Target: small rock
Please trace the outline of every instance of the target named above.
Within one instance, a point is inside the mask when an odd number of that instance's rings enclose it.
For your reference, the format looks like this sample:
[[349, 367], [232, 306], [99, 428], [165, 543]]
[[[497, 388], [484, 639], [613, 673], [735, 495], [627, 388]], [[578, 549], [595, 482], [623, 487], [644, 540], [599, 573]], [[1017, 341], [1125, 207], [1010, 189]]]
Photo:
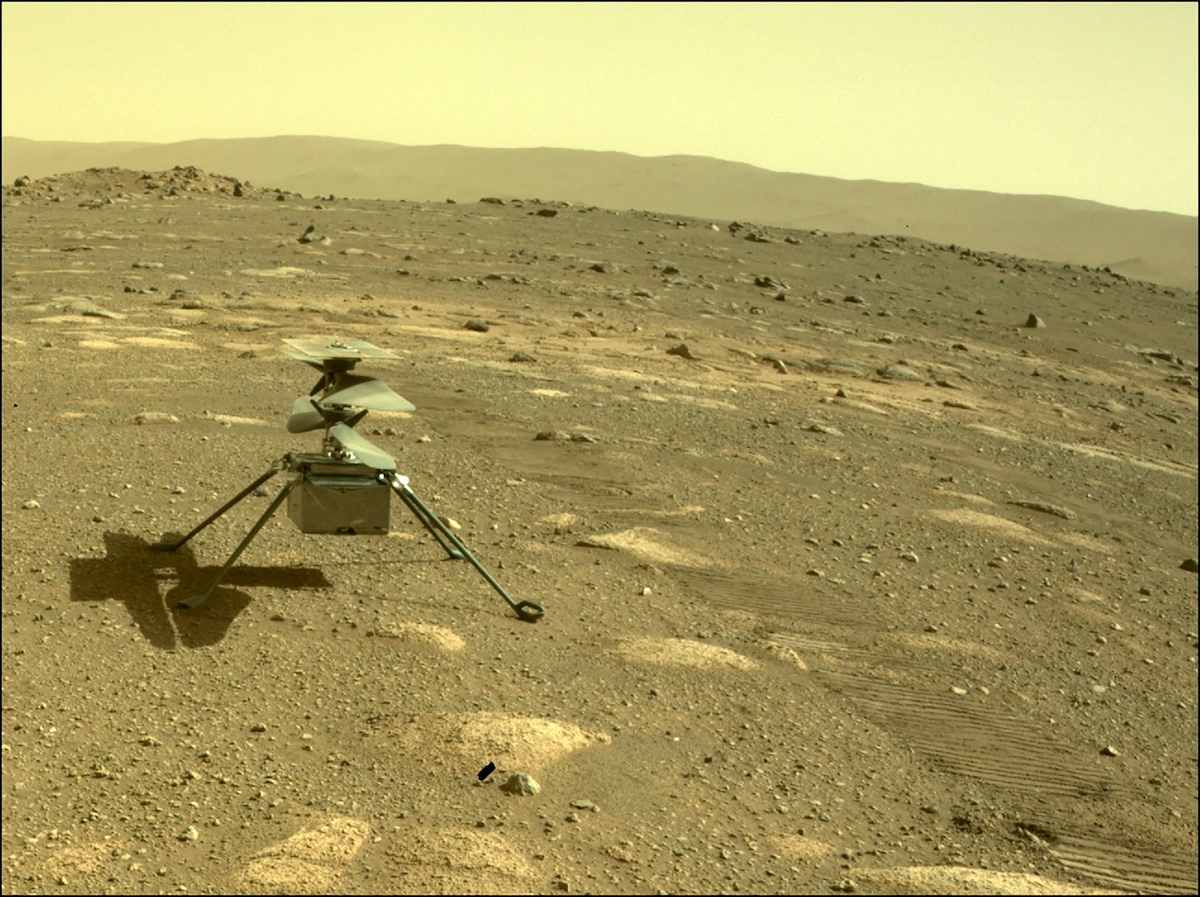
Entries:
[[195, 826], [188, 826], [186, 830], [180, 835], [179, 840], [186, 841], [196, 841], [199, 837], [199, 833]]
[[694, 359], [694, 357], [686, 343], [682, 343], [666, 351], [666, 353], [688, 359]]
[[534, 437], [535, 441], [566, 441], [571, 438], [565, 431], [557, 430], [545, 430], [537, 433]]
[[36, 509], [40, 508], [40, 503], [33, 499], [29, 499], [21, 505], [23, 509]]
[[475, 318], [466, 322], [464, 328], [471, 331], [484, 333], [489, 331], [490, 327], [484, 320]]
[[118, 320], [125, 318], [125, 315], [114, 312], [104, 308], [93, 301], [85, 298], [74, 301], [68, 306], [66, 310], [83, 316], [96, 317]]
[[581, 818], [577, 813], [572, 812], [565, 817], [565, 821], [573, 823], [578, 823]]
[[763, 288], [779, 290], [788, 290], [787, 284], [773, 277], [772, 276], [756, 276], [754, 282], [756, 286]]
[[264, 486], [260, 486], [256, 487], [253, 493], [256, 497], [265, 497], [269, 495], [268, 489]]
[[1026, 328], [1045, 328], [1046, 324], [1041, 318], [1036, 315], [1031, 313], [1023, 326]]
[[179, 418], [171, 414], [162, 412], [141, 412], [133, 417], [133, 421], [137, 424], [141, 425], [150, 424], [172, 424], [179, 423]]
[[462, 527], [460, 523], [453, 519], [445, 516], [439, 516], [438, 519], [444, 526], [453, 531], [460, 531]]
[[548, 218], [557, 216], [557, 210], [548, 208], [538, 209], [536, 213], [537, 217], [544, 217]]
[[1178, 568], [1188, 572], [1196, 573], [1200, 570], [1197, 558], [1185, 558]]
[[919, 560], [918, 556], [915, 552], [909, 551], [905, 551], [900, 554], [899, 557], [904, 560], [915, 563]]
[[856, 883], [850, 879], [843, 879], [831, 885], [831, 889], [837, 892], [844, 893], [854, 893], [857, 889]]
[[917, 381], [923, 379], [921, 375], [902, 364], [894, 363], [886, 366], [877, 372], [886, 379], [894, 380]]
[[1071, 520], [1076, 519], [1077, 515], [1074, 511], [1064, 507], [1040, 501], [1028, 500], [1013, 500], [1008, 502], [1010, 504], [1058, 516], [1064, 519]]
[[1115, 747], [1108, 745], [1101, 749], [1100, 753], [1105, 756], [1116, 757], [1121, 756], [1120, 752]]
[[517, 351], [509, 359], [510, 362], [519, 363], [533, 363], [537, 360], [532, 356], [522, 351]]
[[865, 304], [865, 299], [861, 295], [856, 294], [852, 295], [846, 295], [842, 301], [855, 304]]
[[598, 262], [589, 266], [589, 270], [600, 273], [611, 274], [619, 273], [620, 269], [614, 264], [610, 262]]
[[508, 780], [500, 786], [500, 790], [513, 794], [530, 795], [537, 795], [542, 787], [530, 776], [523, 772], [516, 772], [510, 776]]

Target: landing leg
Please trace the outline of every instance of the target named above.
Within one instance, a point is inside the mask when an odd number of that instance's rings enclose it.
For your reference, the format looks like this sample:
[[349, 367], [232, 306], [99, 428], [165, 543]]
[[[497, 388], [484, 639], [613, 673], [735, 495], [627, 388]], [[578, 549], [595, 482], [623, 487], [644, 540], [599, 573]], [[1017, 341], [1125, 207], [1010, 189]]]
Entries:
[[409, 487], [407, 478], [392, 472], [384, 475], [388, 484], [452, 558], [462, 558], [467, 560], [501, 596], [522, 620], [528, 622], [537, 622], [545, 613], [543, 606], [527, 601], [515, 602], [502, 587], [470, 552], [458, 537], [431, 512]]
[[223, 580], [240, 555], [269, 519], [294, 487], [301, 482], [302, 478], [298, 478], [289, 482], [281, 491], [251, 530], [233, 552], [215, 578], [205, 591], [201, 594], [179, 602], [178, 607], [188, 609], [195, 609], [203, 603]]
[[174, 552], [186, 544], [189, 540], [246, 497], [258, 487], [277, 474], [283, 467], [278, 463], [253, 482], [178, 541], [173, 543], [163, 542], [156, 543], [151, 546], [154, 550]]

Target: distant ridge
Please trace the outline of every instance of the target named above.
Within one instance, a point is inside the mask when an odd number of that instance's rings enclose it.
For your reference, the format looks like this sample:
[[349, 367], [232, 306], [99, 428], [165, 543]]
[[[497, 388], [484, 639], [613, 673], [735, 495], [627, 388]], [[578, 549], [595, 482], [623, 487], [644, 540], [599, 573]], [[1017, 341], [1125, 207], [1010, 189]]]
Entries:
[[183, 164], [302, 194], [382, 199], [475, 201], [484, 196], [564, 200], [617, 209], [636, 209], [725, 221], [738, 220], [791, 228], [908, 236], [1056, 262], [1106, 267], [1133, 278], [1197, 290], [1197, 218], [1162, 212], [1131, 210], [1065, 197], [1013, 195], [775, 172], [746, 164], [694, 156], [639, 157], [622, 153], [547, 148], [491, 149], [447, 145], [414, 147], [374, 141], [308, 136], [186, 141], [171, 144], [50, 142], [3, 137], [0, 178], [7, 184], [22, 175], [37, 177], [95, 167], [119, 166], [136, 170], [160, 170]]

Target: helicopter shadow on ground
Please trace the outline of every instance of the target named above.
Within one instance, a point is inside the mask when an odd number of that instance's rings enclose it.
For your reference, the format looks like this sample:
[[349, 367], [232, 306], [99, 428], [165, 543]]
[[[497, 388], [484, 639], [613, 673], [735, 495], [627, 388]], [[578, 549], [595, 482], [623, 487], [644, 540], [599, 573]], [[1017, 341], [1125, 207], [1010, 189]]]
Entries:
[[[250, 604], [250, 597], [235, 586], [266, 586], [285, 589], [315, 589], [331, 587], [323, 572], [315, 568], [233, 566], [223, 582], [201, 607], [189, 610], [176, 607], [181, 600], [203, 592], [219, 572], [220, 566], [199, 566], [189, 544], [173, 552], [157, 551], [143, 538], [126, 533], [105, 532], [105, 558], [75, 558], [70, 561], [71, 601], [116, 601], [124, 603], [133, 620], [147, 640], [160, 649], [196, 648], [214, 645], [223, 638], [236, 617]], [[163, 542], [179, 536], [167, 533]]]

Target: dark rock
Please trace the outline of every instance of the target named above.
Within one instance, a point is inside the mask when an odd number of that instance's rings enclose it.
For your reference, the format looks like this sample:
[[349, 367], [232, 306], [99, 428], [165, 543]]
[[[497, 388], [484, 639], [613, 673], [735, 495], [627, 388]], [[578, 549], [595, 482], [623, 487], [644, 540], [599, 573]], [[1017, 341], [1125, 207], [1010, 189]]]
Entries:
[[865, 299], [861, 295], [856, 294], [852, 295], [846, 295], [843, 301], [845, 302], [857, 304], [865, 304]]
[[533, 363], [537, 360], [526, 352], [518, 351], [513, 354], [509, 359], [510, 362], [523, 363]]
[[619, 273], [619, 268], [614, 264], [610, 262], [598, 262], [589, 266], [589, 270], [601, 273], [610, 274]]
[[1046, 324], [1041, 318], [1036, 315], [1031, 313], [1023, 326], [1026, 328], [1045, 328]]
[[496, 197], [484, 197], [479, 201], [482, 203], [487, 203], [499, 205], [505, 205], [505, 201], [503, 199]]
[[558, 213], [556, 209], [545, 208], [537, 210], [536, 215], [539, 217], [551, 218], [556, 217]]
[[565, 431], [557, 430], [545, 430], [537, 433], [534, 438], [535, 441], [566, 441], [571, 438]]
[[1200, 567], [1196, 558], [1186, 558], [1180, 565], [1179, 569], [1189, 572], [1195, 573], [1200, 571]]
[[488, 324], [482, 319], [475, 318], [466, 322], [464, 327], [469, 330], [483, 333], [488, 332], [490, 328]]

